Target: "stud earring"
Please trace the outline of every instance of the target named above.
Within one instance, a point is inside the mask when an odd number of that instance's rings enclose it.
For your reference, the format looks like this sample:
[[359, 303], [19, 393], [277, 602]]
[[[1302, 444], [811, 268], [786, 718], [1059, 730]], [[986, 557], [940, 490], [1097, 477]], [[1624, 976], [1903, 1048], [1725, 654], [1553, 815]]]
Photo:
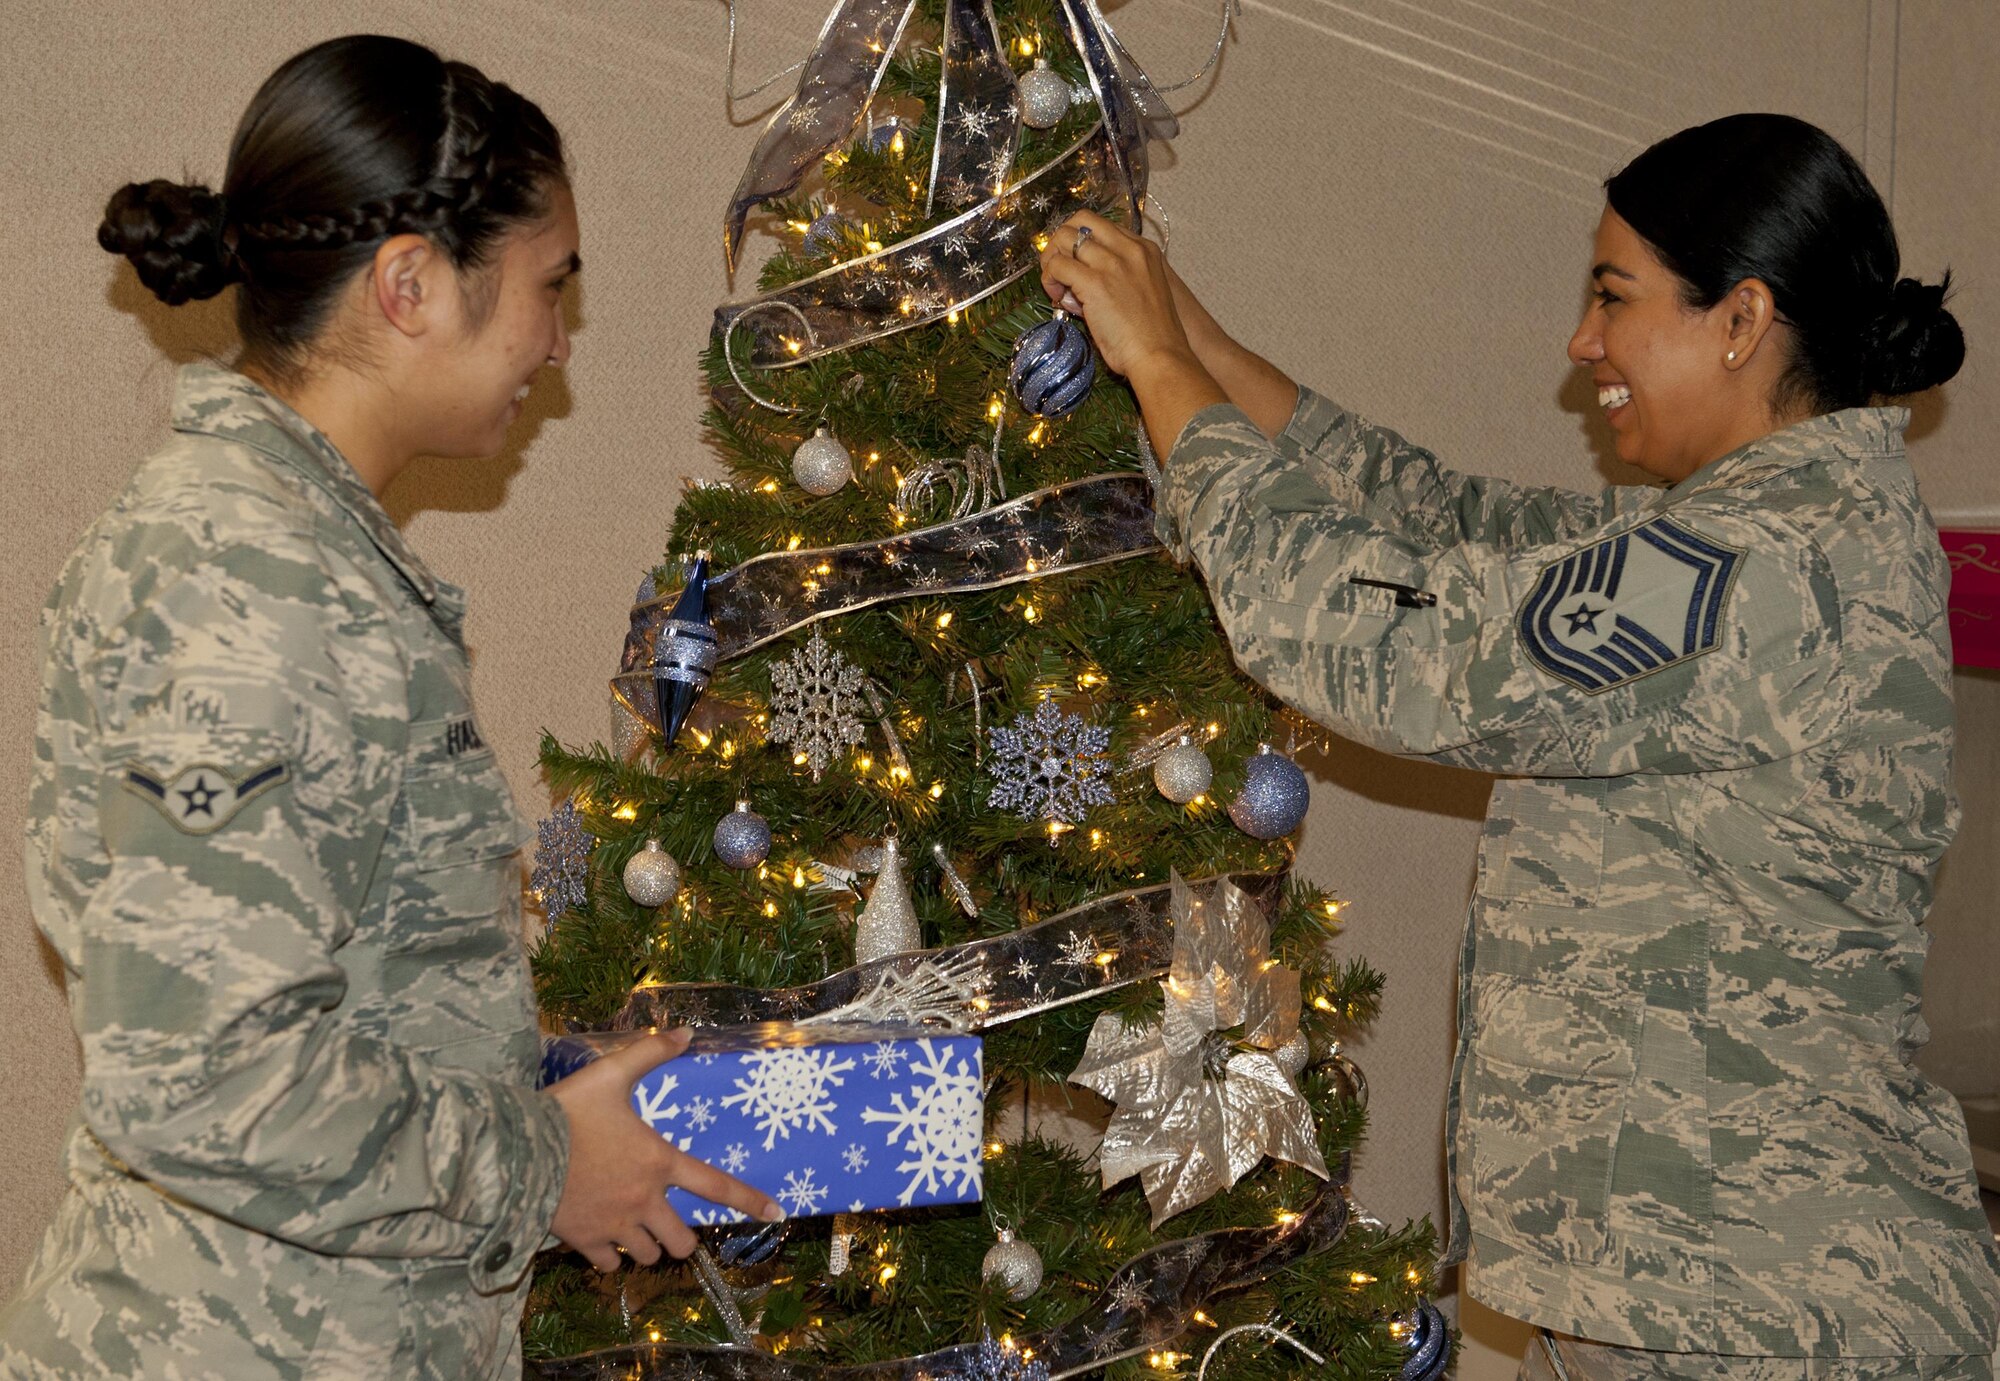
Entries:
[[1732, 350], [1727, 353], [1726, 358], [1727, 362], [1735, 362], [1738, 353], [1734, 350]]

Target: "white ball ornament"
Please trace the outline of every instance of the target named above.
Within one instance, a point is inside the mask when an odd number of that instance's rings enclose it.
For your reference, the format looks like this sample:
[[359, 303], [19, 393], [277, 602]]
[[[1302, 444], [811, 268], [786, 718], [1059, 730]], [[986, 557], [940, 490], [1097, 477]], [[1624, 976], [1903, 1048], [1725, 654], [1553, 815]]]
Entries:
[[667, 904], [678, 894], [681, 884], [681, 870], [676, 860], [664, 850], [659, 841], [648, 838], [641, 850], [627, 862], [622, 875], [624, 886], [631, 899], [641, 907], [654, 908]]
[[792, 454], [792, 471], [795, 481], [807, 492], [817, 497], [825, 497], [835, 493], [848, 483], [853, 473], [851, 455], [823, 423]]
[[1021, 77], [1017, 84], [1019, 108], [1023, 122], [1032, 128], [1045, 129], [1053, 127], [1066, 116], [1072, 100], [1072, 93], [1069, 83], [1049, 67], [1046, 59], [1037, 58], [1033, 69]]
[[1167, 749], [1155, 762], [1153, 773], [1154, 783], [1161, 795], [1174, 804], [1186, 805], [1207, 790], [1212, 780], [1212, 764], [1203, 750], [1193, 742], [1191, 736], [1183, 734], [1175, 745]]
[[1041, 1257], [1033, 1246], [1017, 1238], [1011, 1230], [1001, 1229], [997, 1243], [985, 1254], [981, 1268], [983, 1280], [1001, 1289], [1015, 1302], [1025, 1301], [1037, 1291], [1044, 1278], [1044, 1267]]

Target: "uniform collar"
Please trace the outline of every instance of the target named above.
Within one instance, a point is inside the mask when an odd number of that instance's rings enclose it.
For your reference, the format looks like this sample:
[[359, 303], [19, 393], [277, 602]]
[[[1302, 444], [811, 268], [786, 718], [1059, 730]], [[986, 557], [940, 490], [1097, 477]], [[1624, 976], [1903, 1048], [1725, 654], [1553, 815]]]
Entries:
[[1876, 459], [1901, 460], [1904, 455], [1904, 433], [1910, 417], [1909, 409], [1893, 406], [1852, 408], [1815, 416], [1769, 434], [1706, 465], [1666, 491], [1668, 498], [1677, 499], [1712, 490], [1753, 486], [1799, 466], [1840, 456], [1857, 461]]
[[294, 471], [319, 487], [354, 521], [433, 612], [453, 623], [463, 614], [462, 592], [433, 576], [405, 542], [400, 531], [348, 461], [326, 437], [289, 406], [241, 374], [214, 365], [197, 363], [182, 367], [177, 377], [170, 424], [176, 432], [215, 436], [247, 446]]

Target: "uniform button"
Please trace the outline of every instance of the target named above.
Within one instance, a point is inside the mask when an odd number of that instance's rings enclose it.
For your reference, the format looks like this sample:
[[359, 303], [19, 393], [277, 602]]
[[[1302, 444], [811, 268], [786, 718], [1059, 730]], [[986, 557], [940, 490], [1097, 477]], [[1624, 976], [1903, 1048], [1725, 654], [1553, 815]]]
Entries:
[[511, 1243], [503, 1242], [494, 1247], [488, 1254], [484, 1263], [487, 1271], [496, 1272], [503, 1268], [511, 1258], [513, 1250]]

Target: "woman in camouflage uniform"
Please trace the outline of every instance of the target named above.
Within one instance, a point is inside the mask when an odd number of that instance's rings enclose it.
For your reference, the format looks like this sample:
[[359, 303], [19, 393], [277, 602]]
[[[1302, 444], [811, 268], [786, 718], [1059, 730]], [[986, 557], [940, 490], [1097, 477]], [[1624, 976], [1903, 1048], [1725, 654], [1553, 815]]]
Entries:
[[774, 1202], [659, 1140], [625, 1103], [635, 1076], [685, 1047], [685, 1035], [654, 1037], [540, 1094], [534, 1005], [521, 944], [517, 851], [524, 827], [472, 710], [461, 592], [427, 572], [378, 503], [380, 493], [417, 455], [493, 455], [541, 369], [567, 362], [563, 285], [578, 267], [576, 219], [558, 134], [537, 106], [471, 68], [399, 39], [356, 36], [306, 50], [268, 79], [238, 126], [222, 191], [165, 182], [129, 185], [112, 197], [98, 238], [169, 305], [238, 285], [239, 364], [181, 371], [168, 442], [78, 545], [48, 604], [27, 857], [36, 920], [63, 961], [85, 1082], [67, 1153], [70, 1188], [17, 1297], [0, 1312], [0, 1377], [506, 1377], [520, 1373], [518, 1325], [530, 1259], [551, 1234], [604, 1268], [690, 1251], [694, 1238], [663, 1200], [672, 1182], [769, 1219]]
[[1244, 668], [1314, 719], [1376, 748], [1497, 773], [1466, 933], [1451, 1111], [1453, 1241], [1478, 1299], [1544, 1329], [1526, 1368], [1575, 1376], [1991, 1377], [2000, 1281], [1958, 1105], [1916, 1071], [1924, 930], [1936, 863], [1956, 828], [1945, 563], [1902, 446], [1908, 412], [1871, 403], [1943, 383], [1964, 356], [1943, 288], [1902, 278], [1887, 210], [1852, 157], [1821, 130], [1787, 117], [1746, 114], [1685, 131], [1655, 145], [1609, 181], [1591, 269], [1593, 294], [1568, 353], [1594, 380], [1621, 458], [1664, 482], [1582, 494], [1452, 474], [1421, 449], [1303, 388], [1226, 337], [1147, 243], [1087, 213], [1055, 236], [1042, 261], [1045, 286], [1084, 316], [1106, 361], [1133, 385], [1165, 465], [1159, 500], [1164, 540], [1199, 566]]

